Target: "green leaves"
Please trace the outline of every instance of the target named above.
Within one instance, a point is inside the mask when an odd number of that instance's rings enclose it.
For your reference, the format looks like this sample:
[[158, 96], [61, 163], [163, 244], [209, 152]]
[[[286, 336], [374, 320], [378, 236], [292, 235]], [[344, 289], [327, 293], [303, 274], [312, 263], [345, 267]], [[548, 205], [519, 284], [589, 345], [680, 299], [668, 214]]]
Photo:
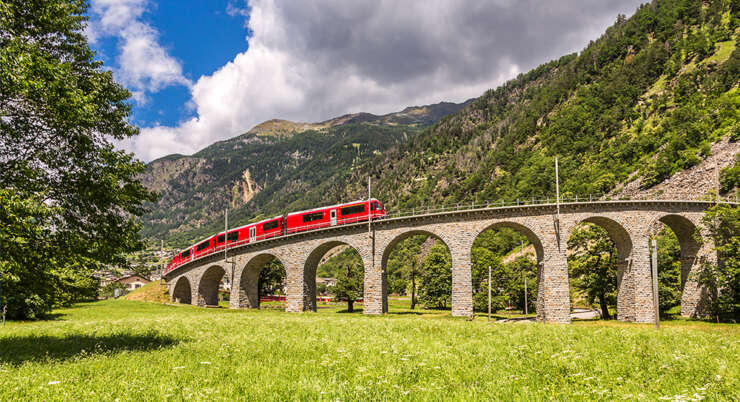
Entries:
[[700, 278], [701, 282], [709, 289], [712, 297], [709, 307], [712, 314], [725, 317], [737, 321], [740, 317], [740, 207], [720, 204], [707, 211], [704, 217], [703, 221], [714, 241], [719, 262], [708, 260], [704, 265], [704, 270]]
[[420, 301], [428, 308], [447, 308], [451, 305], [452, 282], [452, 273], [451, 269], [452, 263], [451, 256], [446, 246], [438, 240], [432, 247], [424, 259], [421, 265], [420, 288]]
[[329, 287], [329, 292], [335, 295], [338, 300], [347, 301], [349, 313], [353, 311], [353, 305], [356, 300], [363, 297], [364, 281], [364, 272], [361, 264], [354, 261], [344, 260], [340, 266], [340, 271], [336, 277], [337, 281], [335, 285]]
[[[4, 247], [15, 251], [2, 257], [5, 274], [17, 279], [14, 290], [12, 311], [14, 317], [36, 317], [55, 304], [65, 304], [77, 299], [92, 296], [97, 285], [89, 273], [105, 264], [124, 264], [122, 253], [139, 248], [138, 225], [133, 218], [143, 212], [143, 202], [154, 200], [154, 196], [139, 183], [137, 178], [145, 166], [126, 153], [114, 150], [111, 139], [124, 139], [139, 132], [128, 121], [131, 107], [127, 100], [131, 94], [114, 81], [111, 72], [102, 70], [102, 62], [95, 60], [83, 34], [87, 4], [84, 0], [62, 0], [38, 1], [2, 0], [0, 4], [0, 119], [0, 186], [11, 203], [6, 206], [3, 224], [9, 225], [3, 233]], [[30, 232], [26, 226], [15, 223], [24, 222], [37, 230]]]

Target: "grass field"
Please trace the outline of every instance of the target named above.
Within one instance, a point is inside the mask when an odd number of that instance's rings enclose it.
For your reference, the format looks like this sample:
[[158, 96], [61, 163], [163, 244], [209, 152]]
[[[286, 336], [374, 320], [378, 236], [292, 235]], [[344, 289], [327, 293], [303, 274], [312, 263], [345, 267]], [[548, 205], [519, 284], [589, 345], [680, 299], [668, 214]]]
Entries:
[[547, 325], [527, 323], [489, 323], [481, 316], [472, 321], [449, 318], [449, 312], [409, 311], [397, 299], [386, 317], [371, 317], [340, 312], [340, 307], [324, 307], [317, 313], [291, 314], [273, 309], [242, 311], [175, 306], [127, 300], [114, 300], [83, 304], [56, 311], [52, 320], [8, 324], [0, 333], [0, 400], [258, 400], [459, 399], [532, 400], [559, 399], [606, 399], [737, 400], [740, 396], [740, 326], [676, 320], [664, 323], [660, 332], [650, 326], [609, 322], [579, 322], [569, 325]]

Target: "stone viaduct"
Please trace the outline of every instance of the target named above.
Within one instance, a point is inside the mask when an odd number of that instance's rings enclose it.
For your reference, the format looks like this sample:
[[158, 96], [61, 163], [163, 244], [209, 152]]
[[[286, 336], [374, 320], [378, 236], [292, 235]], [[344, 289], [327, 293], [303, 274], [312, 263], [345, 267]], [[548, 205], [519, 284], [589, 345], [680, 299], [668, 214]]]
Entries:
[[675, 232], [681, 247], [682, 316], [695, 317], [704, 315], [703, 305], [708, 293], [698, 284], [697, 275], [704, 260], [716, 258], [711, 240], [701, 228], [700, 223], [704, 211], [715, 203], [706, 201], [598, 201], [579, 203], [562, 203], [558, 206], [551, 204], [477, 208], [395, 217], [372, 222], [338, 226], [270, 239], [229, 249], [227, 263], [222, 252], [207, 256], [181, 266], [165, 275], [172, 300], [201, 306], [216, 305], [219, 282], [225, 274], [232, 285], [230, 308], [260, 308], [257, 284], [261, 268], [274, 257], [286, 268], [287, 292], [287, 312], [316, 311], [316, 271], [322, 256], [338, 245], [348, 245], [358, 252], [364, 263], [364, 314], [382, 314], [388, 311], [385, 270], [389, 255], [398, 242], [412, 235], [425, 234], [435, 236], [446, 244], [452, 256], [452, 316], [469, 316], [473, 314], [471, 248], [478, 235], [488, 229], [502, 227], [512, 228], [524, 234], [535, 247], [538, 264], [537, 320], [546, 322], [569, 323], [571, 306], [566, 251], [566, 243], [575, 227], [581, 223], [588, 222], [598, 225], [608, 232], [618, 251], [618, 290], [617, 315], [619, 320], [635, 322], [654, 322], [654, 313], [649, 240], [657, 223], [662, 222]]

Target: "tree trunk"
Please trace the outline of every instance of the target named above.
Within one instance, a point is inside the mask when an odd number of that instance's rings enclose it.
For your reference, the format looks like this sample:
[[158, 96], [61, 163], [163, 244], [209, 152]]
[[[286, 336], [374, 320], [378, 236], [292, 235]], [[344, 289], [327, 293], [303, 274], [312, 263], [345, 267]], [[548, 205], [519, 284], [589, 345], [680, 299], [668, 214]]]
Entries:
[[604, 293], [602, 291], [598, 296], [602, 312], [602, 318], [605, 319], [611, 319], [606, 301], [606, 297]]
[[353, 306], [354, 300], [351, 300], [349, 297], [348, 299], [348, 312], [352, 313], [353, 311]]

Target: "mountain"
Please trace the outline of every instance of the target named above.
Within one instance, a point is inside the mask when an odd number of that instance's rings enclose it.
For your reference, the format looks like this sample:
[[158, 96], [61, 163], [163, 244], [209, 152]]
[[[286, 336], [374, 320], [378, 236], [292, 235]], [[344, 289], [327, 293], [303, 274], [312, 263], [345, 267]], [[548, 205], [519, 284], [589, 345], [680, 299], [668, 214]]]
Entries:
[[150, 212], [143, 217], [143, 235], [148, 238], [164, 239], [170, 244], [182, 245], [217, 230], [223, 226], [223, 213], [226, 208], [231, 209], [231, 224], [240, 224], [284, 211], [311, 207], [321, 203], [326, 192], [336, 192], [355, 168], [372, 157], [414, 136], [446, 114], [456, 112], [473, 101], [458, 104], [443, 102], [438, 104], [406, 108], [402, 111], [379, 116], [367, 113], [350, 114], [318, 123], [299, 123], [275, 119], [261, 123], [246, 133], [225, 141], [218, 142], [190, 156], [169, 155], [149, 163], [147, 171], [142, 177], [143, 184], [160, 194], [159, 201], [149, 206]]
[[[392, 209], [447, 203], [553, 196], [554, 192], [554, 158], [559, 157], [561, 190], [565, 195], [609, 194], [613, 197], [674, 193], [683, 197], [696, 197], [714, 190], [715, 171], [736, 165], [740, 126], [740, 1], [656, 0], [640, 7], [632, 17], [618, 16], [614, 25], [579, 53], [570, 54], [540, 66], [490, 91], [424, 129], [422, 123], [401, 124], [398, 117], [350, 115], [339, 118], [342, 124], [318, 123], [322, 127], [276, 121], [245, 135], [212, 146], [190, 157], [172, 156], [150, 163], [150, 183], [161, 184], [163, 197], [145, 221], [145, 235], [165, 236], [178, 245], [223, 226], [218, 205], [236, 205], [238, 222], [312, 206], [360, 198], [366, 194], [367, 177], [373, 177], [373, 193]], [[724, 189], [731, 192], [738, 184], [729, 184]]]
[[419, 205], [554, 196], [554, 158], [559, 156], [561, 189], [566, 195], [609, 194], [613, 196], [672, 195], [695, 198], [715, 189], [715, 161], [721, 170], [736, 163], [740, 133], [740, 23], [740, 3], [717, 1], [706, 2], [657, 0], [640, 7], [630, 19], [619, 15], [615, 24], [578, 54], [571, 54], [542, 65], [486, 93], [457, 114], [448, 116], [427, 130], [359, 167], [338, 194], [327, 194], [327, 203], [364, 193], [363, 177], [375, 176], [374, 192], [391, 208], [411, 208]]
[[320, 131], [325, 131], [333, 127], [355, 123], [368, 123], [380, 125], [407, 125], [417, 127], [425, 127], [433, 124], [445, 116], [459, 111], [475, 99], [471, 99], [461, 103], [441, 102], [433, 105], [415, 106], [408, 107], [401, 111], [382, 115], [376, 115], [369, 113], [360, 113], [348, 114], [318, 123], [305, 123], [276, 119], [269, 120], [258, 125], [246, 133], [260, 136], [270, 136], [283, 137], [309, 130]]

